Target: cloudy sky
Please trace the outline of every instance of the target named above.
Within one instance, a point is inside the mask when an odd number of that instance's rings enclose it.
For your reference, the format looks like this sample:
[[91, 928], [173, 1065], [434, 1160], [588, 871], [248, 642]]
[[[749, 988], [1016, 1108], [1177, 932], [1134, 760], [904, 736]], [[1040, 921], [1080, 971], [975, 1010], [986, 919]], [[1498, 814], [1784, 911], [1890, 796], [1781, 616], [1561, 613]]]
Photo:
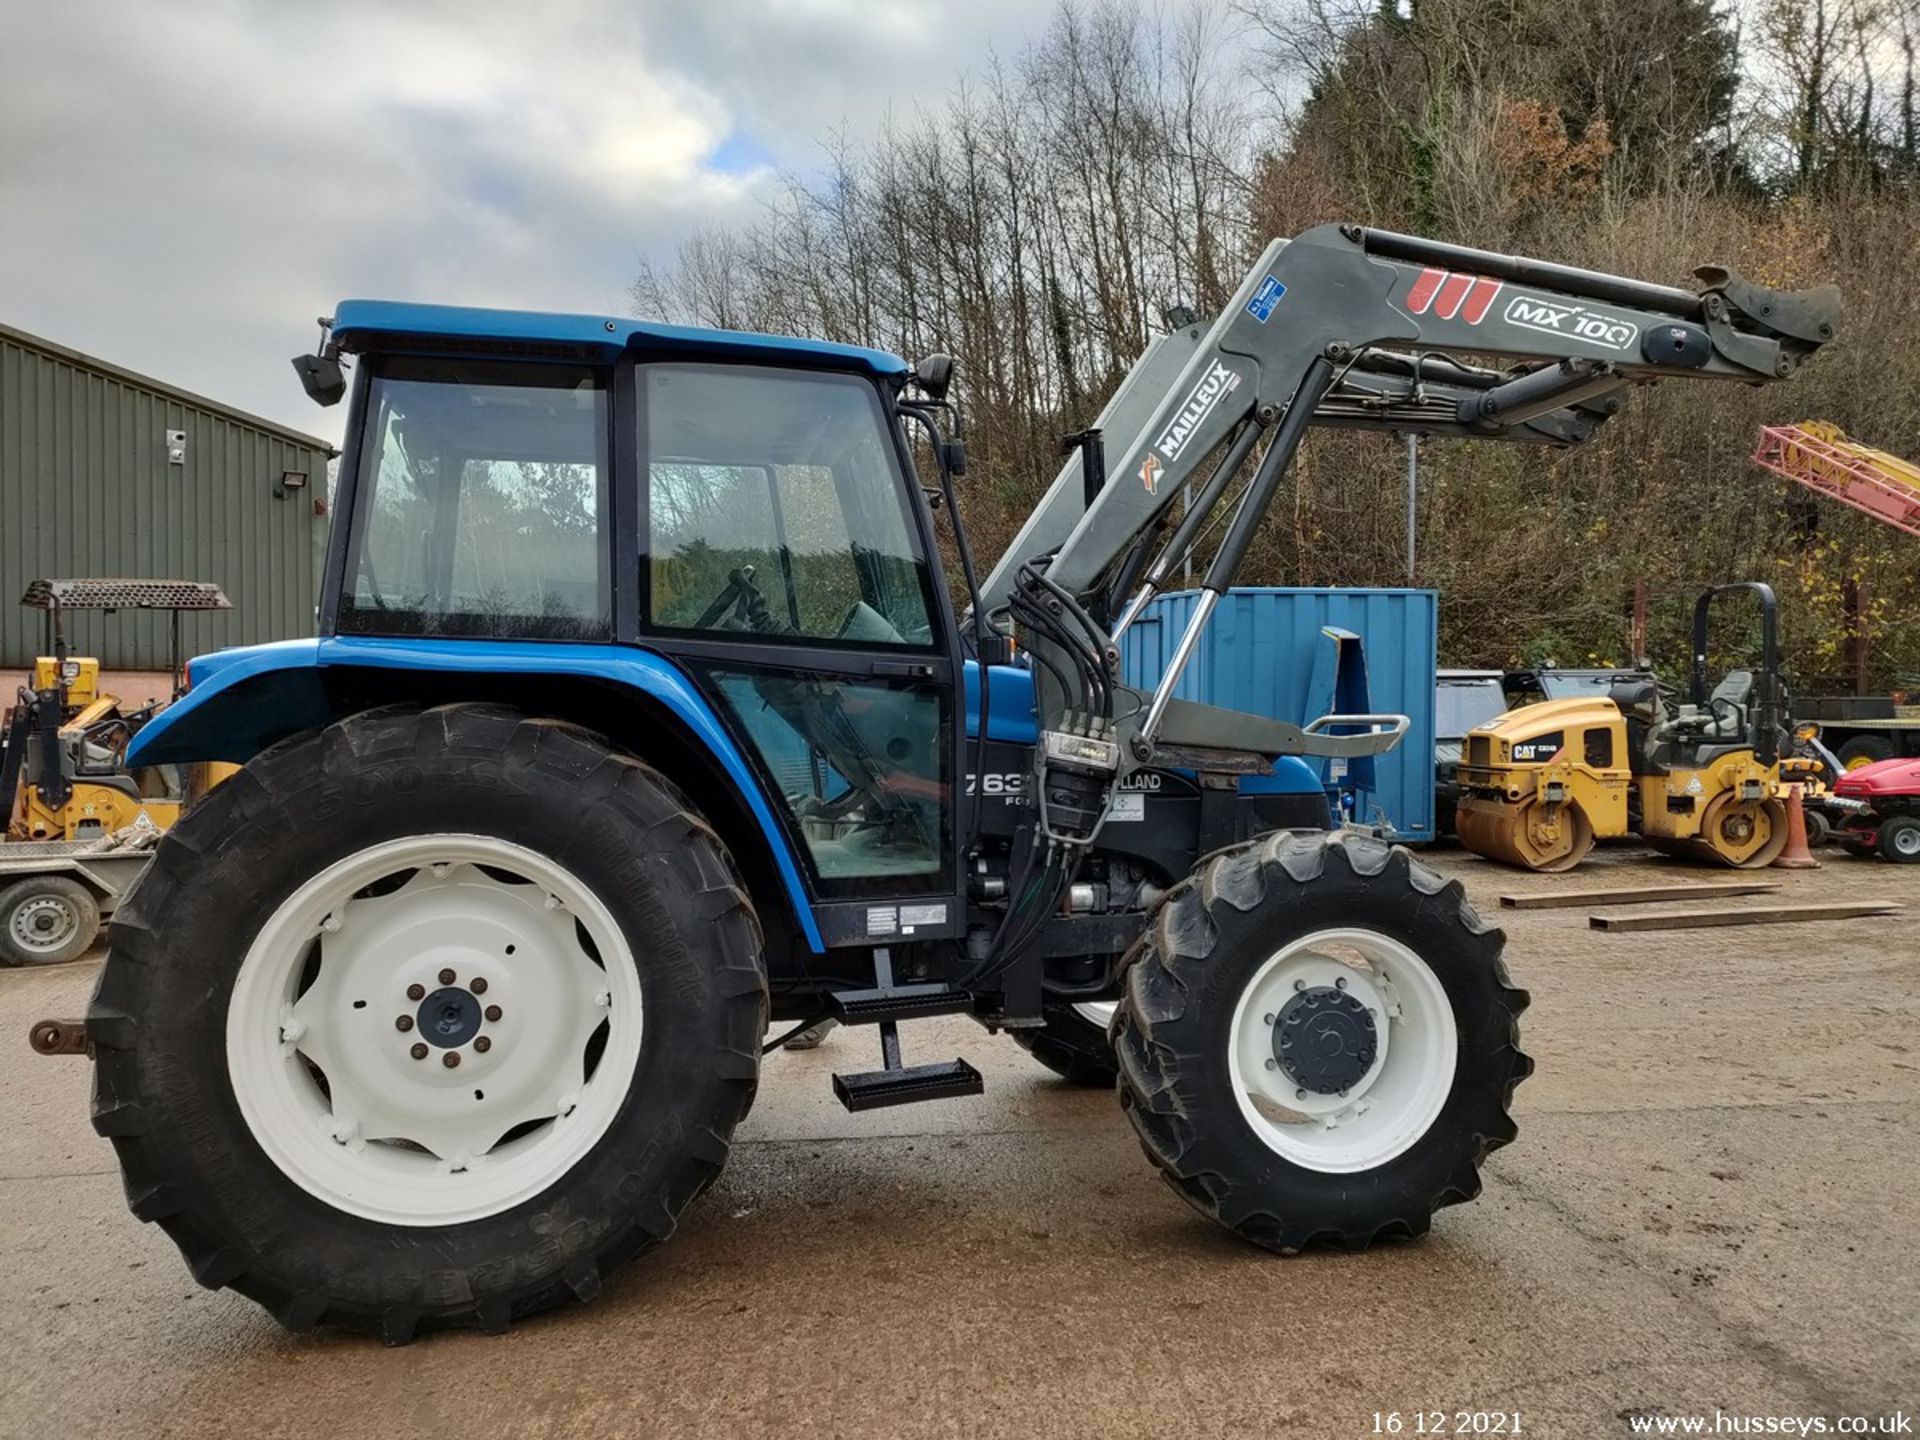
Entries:
[[961, 73], [1020, 50], [1047, 18], [1040, 0], [568, 0], [285, 3], [275, 0], [24, 0], [7, 8], [0, 71], [0, 321], [337, 441], [342, 412], [308, 404], [287, 361], [316, 335], [312, 321], [345, 295], [619, 312], [640, 255], [667, 258], [691, 229], [750, 216], [775, 167], [806, 170], [838, 127], [857, 135], [893, 108], [938, 102]]

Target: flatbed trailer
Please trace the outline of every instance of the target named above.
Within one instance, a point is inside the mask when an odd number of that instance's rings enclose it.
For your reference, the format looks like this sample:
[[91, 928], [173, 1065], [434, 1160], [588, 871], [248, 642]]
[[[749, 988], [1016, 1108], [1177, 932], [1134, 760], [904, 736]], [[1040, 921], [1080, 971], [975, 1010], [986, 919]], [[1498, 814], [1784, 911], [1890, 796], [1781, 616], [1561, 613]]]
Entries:
[[1920, 756], [1920, 705], [1899, 703], [1887, 696], [1813, 696], [1794, 700], [1795, 718], [1819, 723], [1823, 742], [1849, 771], [1884, 759]]
[[81, 841], [17, 841], [0, 846], [0, 960], [13, 964], [61, 963], [85, 953], [96, 940], [103, 919], [114, 911], [150, 863], [160, 831], [146, 826], [140, 831]]

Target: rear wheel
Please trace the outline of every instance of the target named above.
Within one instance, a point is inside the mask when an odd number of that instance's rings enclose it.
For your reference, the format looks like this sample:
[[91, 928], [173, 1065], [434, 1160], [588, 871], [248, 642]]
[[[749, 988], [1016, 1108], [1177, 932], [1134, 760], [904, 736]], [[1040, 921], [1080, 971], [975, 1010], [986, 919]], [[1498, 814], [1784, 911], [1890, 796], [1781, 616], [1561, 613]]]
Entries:
[[1803, 816], [1805, 823], [1807, 842], [1810, 849], [1824, 846], [1834, 838], [1833, 826], [1824, 813], [1817, 809], [1803, 806]]
[[1784, 850], [1787, 839], [1786, 806], [1778, 800], [1740, 801], [1731, 791], [1722, 793], [1708, 805], [1701, 824], [1700, 841], [1710, 856], [1736, 868], [1754, 869], [1767, 867]]
[[98, 934], [100, 919], [98, 903], [90, 889], [66, 876], [54, 875], [26, 879], [0, 890], [0, 960], [16, 965], [56, 964], [76, 959], [91, 947]]
[[1436, 1209], [1477, 1195], [1481, 1161], [1516, 1133], [1507, 1109], [1513, 1089], [1533, 1068], [1518, 1046], [1517, 1021], [1528, 996], [1510, 984], [1499, 955], [1503, 936], [1480, 921], [1458, 886], [1411, 860], [1406, 851], [1361, 837], [1280, 835], [1221, 853], [1172, 890], [1155, 913], [1128, 975], [1114, 1029], [1123, 1104], [1148, 1155], [1172, 1187], [1195, 1208], [1257, 1244], [1289, 1254], [1317, 1241], [1358, 1249], [1383, 1236], [1424, 1234]]
[[1896, 752], [1891, 742], [1880, 736], [1862, 735], [1850, 740], [1839, 749], [1835, 756], [1846, 771], [1854, 771], [1893, 757]]
[[1903, 864], [1920, 864], [1920, 819], [1910, 816], [1894, 816], [1883, 821], [1880, 827], [1878, 842], [1879, 853], [1889, 860]]
[[1044, 1028], [1007, 1031], [1011, 1038], [1044, 1065], [1072, 1083], [1109, 1087], [1115, 1082], [1116, 1072], [1109, 1027], [1115, 1006], [1113, 1002], [1069, 1003], [1049, 1000], [1044, 1003]]
[[163, 839], [148, 875], [113, 921], [110, 956], [88, 1019], [96, 1054], [95, 1128], [115, 1141], [134, 1213], [167, 1229], [203, 1285], [240, 1289], [295, 1328], [328, 1323], [404, 1342], [421, 1328], [495, 1328], [569, 1298], [591, 1299], [611, 1268], [669, 1235], [684, 1207], [715, 1177], [752, 1095], [767, 1010], [757, 920], [717, 838], [665, 778], [578, 729], [489, 707], [451, 706], [423, 712], [370, 712], [267, 752], [214, 792]]

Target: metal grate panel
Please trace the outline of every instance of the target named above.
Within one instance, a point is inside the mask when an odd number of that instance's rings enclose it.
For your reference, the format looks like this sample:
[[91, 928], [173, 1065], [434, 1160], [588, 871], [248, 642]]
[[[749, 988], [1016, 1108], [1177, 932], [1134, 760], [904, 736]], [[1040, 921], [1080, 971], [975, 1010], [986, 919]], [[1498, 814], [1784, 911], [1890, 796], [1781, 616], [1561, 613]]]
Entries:
[[232, 609], [231, 603], [219, 585], [207, 582], [113, 578], [43, 579], [32, 580], [20, 602], [23, 607], [44, 610], [58, 609], [200, 611]]

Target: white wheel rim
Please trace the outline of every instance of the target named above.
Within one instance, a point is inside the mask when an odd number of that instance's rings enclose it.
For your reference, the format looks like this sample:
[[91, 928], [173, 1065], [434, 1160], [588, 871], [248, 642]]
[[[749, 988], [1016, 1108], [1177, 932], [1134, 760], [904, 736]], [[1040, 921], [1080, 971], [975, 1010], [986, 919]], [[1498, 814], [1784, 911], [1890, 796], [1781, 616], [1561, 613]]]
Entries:
[[1895, 830], [1893, 837], [1893, 847], [1897, 853], [1904, 855], [1912, 855], [1920, 852], [1920, 827], [1903, 826]]
[[337, 1209], [394, 1226], [452, 1225], [499, 1213], [540, 1194], [567, 1173], [604, 1136], [626, 1099], [639, 1060], [643, 1006], [635, 958], [607, 907], [567, 870], [535, 852], [503, 840], [475, 835], [428, 835], [383, 842], [349, 856], [311, 878], [278, 907], [249, 948], [230, 998], [226, 1031], [229, 1074], [242, 1115], [263, 1151], [295, 1184]]
[[65, 896], [48, 893], [29, 897], [15, 906], [8, 918], [8, 930], [13, 943], [24, 951], [38, 955], [53, 954], [69, 944], [79, 930], [81, 922], [78, 910]]
[[1117, 1008], [1117, 1001], [1104, 1001], [1100, 1002], [1078, 1002], [1071, 1007], [1079, 1016], [1103, 1031], [1108, 1030]]
[[[1458, 1034], [1450, 1002], [1437, 975], [1414, 951], [1391, 937], [1366, 929], [1329, 929], [1293, 941], [1263, 963], [1243, 990], [1232, 1017], [1227, 1059], [1241, 1115], [1263, 1143], [1289, 1162], [1323, 1173], [1350, 1173], [1375, 1169], [1403, 1153], [1425, 1134], [1446, 1104], [1458, 1061]], [[1370, 1013], [1374, 1038], [1372, 1064], [1344, 1093], [1320, 1094], [1302, 1086], [1275, 1058], [1274, 1026], [1297, 995], [1326, 988], [1353, 998]]]

